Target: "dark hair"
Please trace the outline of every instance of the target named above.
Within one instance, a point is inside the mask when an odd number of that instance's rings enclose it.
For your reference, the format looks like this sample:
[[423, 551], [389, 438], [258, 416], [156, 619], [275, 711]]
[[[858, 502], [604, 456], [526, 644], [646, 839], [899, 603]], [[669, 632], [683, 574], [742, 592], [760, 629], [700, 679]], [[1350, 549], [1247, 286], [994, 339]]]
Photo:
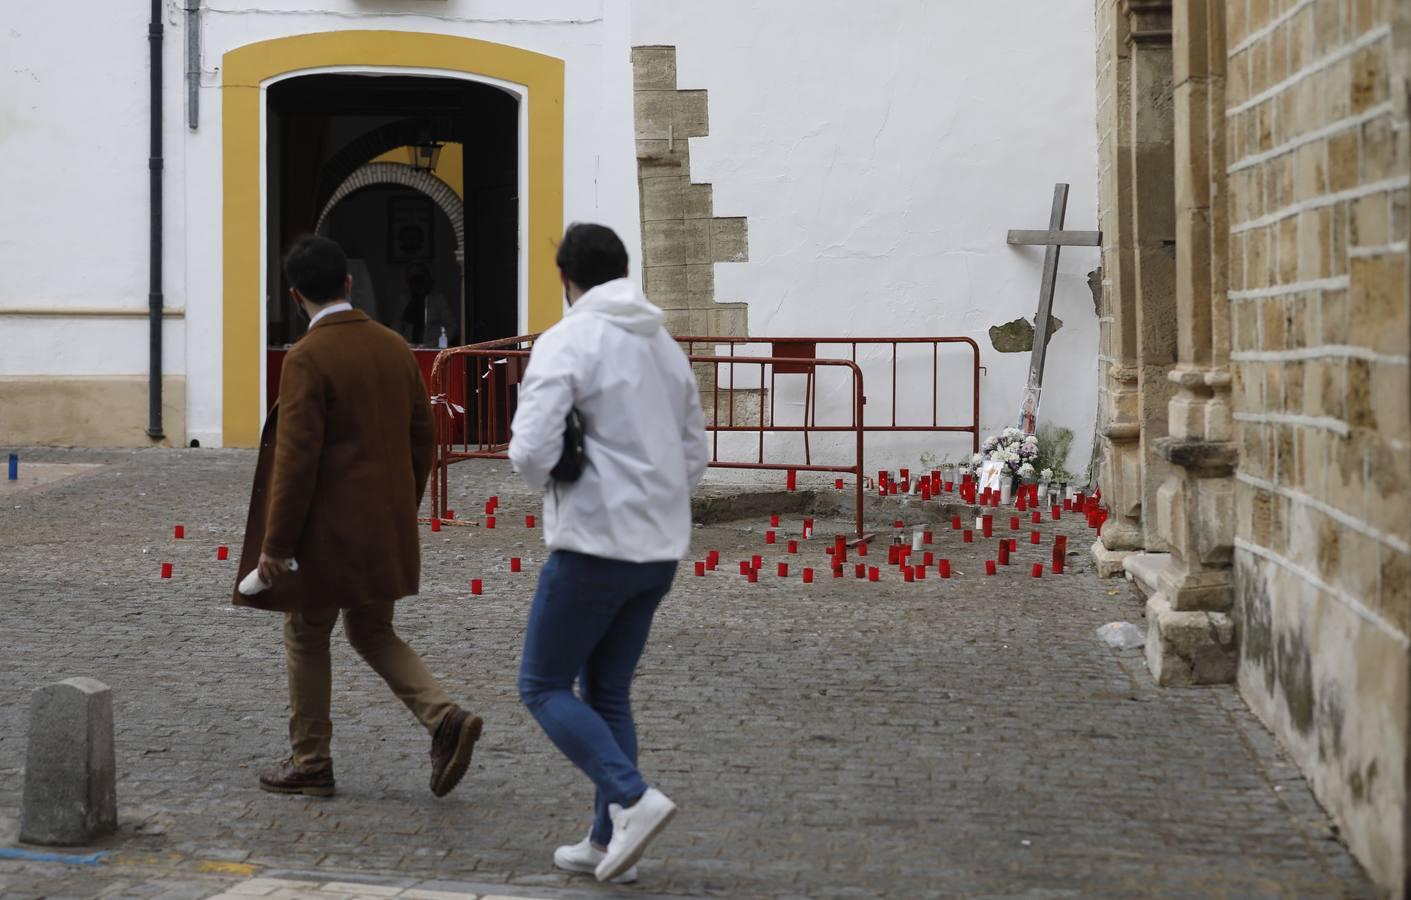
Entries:
[[296, 290], [311, 302], [322, 304], [345, 298], [348, 269], [346, 257], [340, 246], [332, 240], [317, 236], [307, 235], [297, 239], [288, 252], [284, 260], [285, 273], [289, 281]]
[[628, 255], [625, 247], [617, 235], [609, 228], [594, 224], [574, 223], [569, 226], [557, 251], [556, 263], [567, 279], [585, 291], [612, 280], [626, 277], [628, 270]]

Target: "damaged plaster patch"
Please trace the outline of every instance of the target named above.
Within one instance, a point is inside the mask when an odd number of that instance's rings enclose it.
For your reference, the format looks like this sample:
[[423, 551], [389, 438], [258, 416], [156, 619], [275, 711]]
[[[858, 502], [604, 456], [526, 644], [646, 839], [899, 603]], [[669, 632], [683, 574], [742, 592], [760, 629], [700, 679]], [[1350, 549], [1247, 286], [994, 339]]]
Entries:
[[[1033, 348], [1035, 326], [1027, 319], [1020, 318], [1010, 322], [990, 327], [989, 332], [991, 343], [998, 352], [1011, 353], [1030, 352]], [[1050, 314], [1047, 342], [1051, 342], [1053, 335], [1063, 327], [1063, 321]]]

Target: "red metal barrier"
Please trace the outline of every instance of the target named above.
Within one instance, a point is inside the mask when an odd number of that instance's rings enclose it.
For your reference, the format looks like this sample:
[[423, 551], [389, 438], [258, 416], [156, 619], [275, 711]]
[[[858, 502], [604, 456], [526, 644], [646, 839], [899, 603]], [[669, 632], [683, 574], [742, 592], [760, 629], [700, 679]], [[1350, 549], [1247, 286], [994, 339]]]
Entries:
[[[713, 353], [719, 347], [728, 347], [730, 357], [734, 358], [742, 351], [758, 348], [761, 356], [847, 359], [862, 367], [866, 364], [858, 360], [859, 348], [890, 347], [891, 421], [864, 423], [863, 430], [867, 432], [919, 432], [970, 433], [972, 437], [972, 453], [980, 450], [980, 350], [975, 340], [962, 336], [938, 337], [825, 338], [803, 337], [775, 338], [731, 338], [707, 336], [680, 336], [676, 339], [691, 356], [706, 348]], [[964, 345], [970, 347], [971, 363], [971, 413], [969, 422], [946, 424], [940, 423], [940, 350], [943, 345]], [[929, 354], [931, 367], [930, 391], [931, 395], [930, 423], [898, 421], [897, 411], [898, 389], [898, 361], [903, 349], [921, 349], [923, 357]], [[817, 419], [816, 381], [810, 378], [805, 390], [805, 417]], [[803, 374], [789, 367], [778, 367], [773, 374]], [[772, 420], [776, 393], [772, 379], [769, 390]], [[869, 382], [875, 388], [879, 381], [870, 375]]]
[[[863, 534], [864, 432], [970, 432], [975, 450], [979, 443], [979, 347], [970, 338], [744, 339], [704, 337], [678, 337], [692, 364], [711, 367], [711, 384], [703, 393], [707, 430], [712, 433], [712, 467], [783, 471], [828, 472], [853, 476], [858, 534]], [[524, 336], [441, 351], [433, 368], [430, 388], [436, 413], [437, 461], [431, 485], [434, 515], [445, 515], [449, 465], [467, 459], [506, 459], [518, 387], [536, 336]], [[968, 424], [939, 423], [939, 347], [951, 343], [967, 343], [973, 351], [972, 422]], [[931, 423], [898, 421], [896, 398], [899, 347], [929, 344], [932, 353]], [[892, 407], [889, 423], [866, 423], [863, 369], [857, 358], [859, 345], [890, 345]], [[829, 369], [851, 372], [851, 414], [846, 420], [818, 423], [818, 374]], [[797, 375], [805, 377], [803, 420], [796, 424], [780, 424], [774, 414], [779, 375]], [[815, 464], [810, 435], [854, 434], [852, 460]], [[803, 462], [767, 459], [765, 434], [800, 434], [804, 445]], [[721, 435], [758, 434], [752, 459], [721, 457]], [[851, 359], [819, 358], [818, 345], [848, 347]], [[756, 370], [757, 377], [743, 379], [760, 387], [736, 388], [738, 367]], [[740, 397], [757, 399], [758, 415], [739, 416]], [[768, 355], [739, 355], [751, 345], [768, 346]], [[712, 355], [719, 346], [729, 346], [730, 355]]]

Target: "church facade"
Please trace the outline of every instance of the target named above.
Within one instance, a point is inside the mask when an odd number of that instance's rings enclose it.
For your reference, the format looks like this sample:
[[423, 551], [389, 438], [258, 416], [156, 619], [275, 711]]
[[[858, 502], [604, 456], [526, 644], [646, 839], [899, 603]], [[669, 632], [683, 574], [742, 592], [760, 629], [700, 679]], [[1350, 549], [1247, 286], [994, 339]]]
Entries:
[[1101, 484], [1113, 515], [1093, 549], [1100, 570], [1132, 576], [1147, 595], [1147, 663], [1159, 683], [1171, 686], [1232, 682], [1288, 750], [1370, 875], [1393, 896], [1405, 896], [1408, 880], [1407, 772], [1411, 757], [1411, 515], [1411, 377], [1411, 272], [1408, 268], [1411, 63], [1411, 5], [1345, 0], [1099, 0], [1097, 7], [1101, 210], [1103, 232]]
[[[1035, 317], [1043, 249], [1005, 245], [1007, 229], [1044, 225], [1054, 182], [1071, 183], [1070, 224], [1093, 228], [1096, 192], [1092, 11], [1077, 0], [1048, 4], [1019, 23], [959, 4], [885, 3], [864, 15], [851, 3], [557, 0], [529, 5], [501, 0], [158, 1], [152, 6], [101, 3], [74, 20], [31, 5], [14, 10], [6, 29], [0, 176], [8, 214], [0, 225], [0, 431], [11, 445], [251, 447], [277, 390], [282, 352], [301, 333], [278, 268], [282, 249], [301, 232], [329, 233], [350, 252], [355, 302], [432, 357], [437, 347], [541, 331], [563, 313], [553, 249], [568, 221], [599, 221], [620, 231], [632, 252], [634, 272], [677, 333], [735, 336], [970, 335], [982, 345], [982, 430], [1014, 424], [1029, 354], [995, 347], [989, 330]], [[1098, 265], [1096, 250], [1067, 248], [1058, 280], [1044, 413], [1076, 432], [1073, 468], [1086, 466], [1095, 417], [1097, 320], [1086, 275]], [[969, 441], [887, 434], [868, 442], [876, 466], [915, 465], [922, 452], [958, 460]], [[1054, 76], [1036, 83], [1005, 60], [1042, 59]], [[151, 221], [152, 165], [161, 189], [159, 226]], [[879, 410], [890, 401], [880, 380], [868, 394]], [[162, 115], [158, 149], [149, 128], [154, 107]]]

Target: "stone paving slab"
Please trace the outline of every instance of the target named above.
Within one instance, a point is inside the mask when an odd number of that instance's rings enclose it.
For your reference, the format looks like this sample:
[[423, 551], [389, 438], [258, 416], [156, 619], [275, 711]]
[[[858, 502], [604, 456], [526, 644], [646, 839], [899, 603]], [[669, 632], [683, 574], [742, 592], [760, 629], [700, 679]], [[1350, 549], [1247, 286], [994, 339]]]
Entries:
[[[716, 523], [697, 529], [693, 552], [722, 551], [721, 571], [696, 579], [687, 564], [659, 616], [635, 692], [645, 774], [681, 804], [682, 813], [653, 847], [630, 894], [758, 897], [957, 896], [1373, 896], [1372, 890], [1292, 767], [1230, 688], [1156, 691], [1137, 653], [1109, 652], [1092, 634], [1102, 622], [1142, 615], [1125, 583], [1099, 582], [1082, 556], [1088, 532], [1070, 515], [992, 579], [981, 574], [993, 542], [968, 545], [938, 526], [939, 552], [953, 561], [958, 577], [904, 584], [891, 574], [869, 587], [822, 570], [822, 539], [804, 546], [821, 579], [807, 587], [797, 579], [799, 560], [762, 543], [762, 522]], [[455, 794], [438, 801], [426, 790], [428, 740], [382, 683], [335, 638], [334, 740], [339, 796], [331, 800], [265, 795], [254, 788], [254, 770], [286, 752], [284, 672], [279, 617], [228, 606], [234, 563], [215, 560], [218, 543], [237, 558], [254, 455], [244, 451], [26, 451], [33, 462], [106, 464], [86, 477], [30, 492], [0, 508], [0, 617], [7, 635], [0, 675], [0, 845], [19, 805], [27, 694], [36, 685], [80, 674], [114, 688], [121, 826], [101, 867], [55, 867], [0, 860], [0, 896], [211, 896], [249, 877], [301, 871], [333, 881], [355, 876], [495, 886], [510, 894], [605, 890], [588, 878], [555, 872], [549, 860], [554, 845], [579, 840], [587, 826], [592, 789], [556, 752], [517, 702], [515, 678], [525, 616], [543, 551], [541, 533], [522, 524], [538, 507], [499, 463], [454, 468], [451, 497], [467, 518], [493, 493], [502, 497], [497, 526], [425, 531], [423, 594], [398, 605], [398, 627], [455, 696], [487, 720], [473, 770]], [[1069, 575], [1031, 579], [1029, 562], [1047, 559], [1054, 531], [1070, 534]], [[767, 558], [760, 584], [745, 584], [736, 563], [756, 552]], [[837, 520], [817, 523], [821, 538], [848, 526]], [[469, 597], [469, 578], [485, 579], [485, 596]], [[791, 578], [773, 575], [778, 559], [790, 559]], [[525, 573], [509, 574], [509, 557], [523, 557]], [[174, 563], [172, 580], [158, 578], [161, 562]]]

